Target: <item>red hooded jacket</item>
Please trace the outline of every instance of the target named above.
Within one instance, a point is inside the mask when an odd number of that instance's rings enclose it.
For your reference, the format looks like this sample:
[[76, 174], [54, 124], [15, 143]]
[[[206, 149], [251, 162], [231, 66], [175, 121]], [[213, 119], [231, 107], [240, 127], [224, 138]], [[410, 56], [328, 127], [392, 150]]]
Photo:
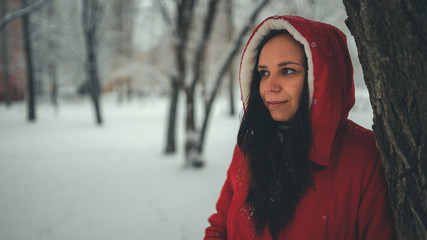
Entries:
[[[304, 46], [308, 68], [307, 77], [310, 96], [310, 116], [313, 139], [310, 145], [309, 160], [314, 164], [310, 170], [314, 186], [306, 191], [298, 203], [293, 220], [279, 232], [279, 239], [335, 239], [340, 240], [363, 239], [394, 239], [393, 220], [388, 200], [384, 174], [372, 131], [363, 128], [346, 118], [355, 101], [352, 64], [349, 56], [345, 35], [338, 29], [330, 25], [294, 16], [273, 16], [265, 20], [255, 29], [248, 42], [242, 56], [240, 68], [240, 82], [243, 104], [245, 108], [249, 93], [253, 70], [255, 66], [258, 46], [264, 37], [273, 29], [285, 29], [299, 42]], [[205, 239], [272, 239], [267, 224], [260, 237], [254, 233], [254, 224], [245, 204], [249, 180], [246, 160], [236, 146], [226, 180], [217, 203], [217, 212], [209, 218], [210, 225], [206, 230]]]

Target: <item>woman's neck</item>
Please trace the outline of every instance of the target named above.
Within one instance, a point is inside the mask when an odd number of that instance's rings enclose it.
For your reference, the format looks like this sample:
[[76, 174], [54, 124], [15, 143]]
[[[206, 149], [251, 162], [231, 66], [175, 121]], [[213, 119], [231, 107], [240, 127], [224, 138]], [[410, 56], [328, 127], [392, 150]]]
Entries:
[[289, 129], [290, 125], [290, 123], [288, 122], [277, 122], [278, 129], [281, 131], [285, 131]]

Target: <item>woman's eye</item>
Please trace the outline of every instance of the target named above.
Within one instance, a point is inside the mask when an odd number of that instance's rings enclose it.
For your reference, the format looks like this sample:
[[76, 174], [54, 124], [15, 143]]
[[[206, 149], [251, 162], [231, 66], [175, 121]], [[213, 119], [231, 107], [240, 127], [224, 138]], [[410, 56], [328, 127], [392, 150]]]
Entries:
[[262, 71], [259, 71], [260, 76], [263, 77], [267, 76], [270, 74], [266, 71], [264, 70], [260, 70]]
[[282, 69], [282, 73], [285, 75], [288, 75], [293, 73], [296, 71], [293, 69], [287, 68], [283, 68], [285, 69]]

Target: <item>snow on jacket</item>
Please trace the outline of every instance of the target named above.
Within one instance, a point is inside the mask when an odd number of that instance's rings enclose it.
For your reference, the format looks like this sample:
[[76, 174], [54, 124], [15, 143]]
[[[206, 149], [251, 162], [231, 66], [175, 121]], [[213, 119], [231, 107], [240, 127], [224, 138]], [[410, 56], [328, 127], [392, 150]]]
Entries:
[[[303, 44], [308, 66], [307, 76], [310, 96], [310, 116], [313, 139], [310, 145], [309, 159], [313, 164], [310, 170], [313, 184], [304, 194], [298, 203], [293, 220], [279, 232], [279, 239], [338, 239], [342, 240], [361, 239], [371, 240], [386, 239], [394, 239], [393, 220], [388, 200], [384, 174], [372, 131], [363, 128], [346, 118], [355, 101], [352, 64], [350, 59], [345, 36], [341, 31], [330, 25], [294, 16], [273, 16], [265, 20], [255, 29], [246, 46], [242, 56], [240, 68], [240, 85], [244, 108], [248, 98], [253, 70], [255, 66], [258, 46], [264, 37], [273, 29], [285, 29], [299, 42]], [[245, 200], [247, 194], [249, 177], [245, 158], [236, 146], [231, 164], [217, 204], [217, 212], [209, 218], [210, 225], [206, 230], [205, 239], [241, 239], [245, 240], [256, 239], [253, 222]], [[266, 223], [260, 239], [272, 239]]]

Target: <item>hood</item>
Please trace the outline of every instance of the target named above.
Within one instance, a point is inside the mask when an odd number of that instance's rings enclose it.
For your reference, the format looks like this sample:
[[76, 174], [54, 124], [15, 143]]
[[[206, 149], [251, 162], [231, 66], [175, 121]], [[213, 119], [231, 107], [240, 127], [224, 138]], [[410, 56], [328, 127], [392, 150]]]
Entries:
[[280, 30], [285, 29], [299, 42], [303, 45], [307, 60], [308, 69], [307, 76], [309, 92], [310, 117], [313, 139], [310, 147], [309, 160], [319, 165], [324, 166], [328, 165], [334, 139], [339, 127], [347, 118], [350, 110], [355, 102], [353, 78], [353, 69], [346, 41], [346, 36], [338, 29], [331, 25], [306, 19], [301, 17], [293, 16], [278, 16], [276, 15], [268, 18], [258, 25], [252, 34], [245, 48], [241, 59], [239, 77], [243, 106], [245, 110], [249, 94], [253, 71], [255, 67], [257, 54], [257, 48], [265, 36], [272, 30]]

